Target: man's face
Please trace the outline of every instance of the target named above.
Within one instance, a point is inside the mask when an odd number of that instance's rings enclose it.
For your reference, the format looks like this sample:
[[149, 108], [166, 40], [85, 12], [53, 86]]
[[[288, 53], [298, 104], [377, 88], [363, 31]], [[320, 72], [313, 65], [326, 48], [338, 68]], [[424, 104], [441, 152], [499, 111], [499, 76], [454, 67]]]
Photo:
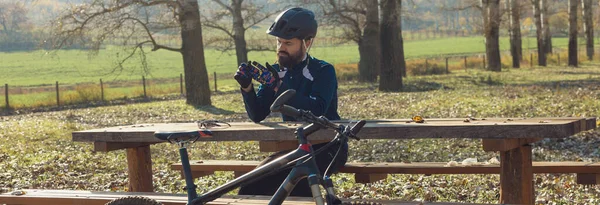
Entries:
[[302, 61], [306, 51], [306, 47], [302, 45], [303, 41], [297, 38], [289, 39], [277, 38], [277, 57], [279, 64], [287, 68], [290, 68], [295, 65]]

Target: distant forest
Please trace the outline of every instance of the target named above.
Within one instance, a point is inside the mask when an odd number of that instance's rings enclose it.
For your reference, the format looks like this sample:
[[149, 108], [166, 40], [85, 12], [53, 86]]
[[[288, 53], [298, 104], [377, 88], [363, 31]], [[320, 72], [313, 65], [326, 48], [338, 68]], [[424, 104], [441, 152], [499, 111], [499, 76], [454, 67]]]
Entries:
[[[0, 0], [0, 51], [8, 51], [31, 50], [47, 47], [50, 26], [63, 11], [73, 5], [89, 3], [91, 0], [26, 0], [22, 1]], [[481, 35], [483, 22], [480, 9], [478, 7], [478, 0], [403, 0], [402, 23], [402, 30], [406, 32], [413, 32], [419, 34], [445, 36]], [[551, 33], [554, 37], [566, 36], [568, 32], [568, 26], [567, 1], [561, 0], [547, 0], [549, 5], [548, 13]], [[308, 7], [316, 11], [321, 9], [318, 4], [310, 3], [310, 0], [285, 0], [281, 1], [265, 0], [246, 0], [245, 3], [265, 6], [267, 10], [276, 10], [289, 5]], [[535, 26], [532, 7], [529, 0], [522, 0], [521, 19], [522, 35], [535, 36]], [[205, 6], [215, 3], [211, 0], [199, 0], [200, 12], [220, 12], [212, 7]], [[502, 15], [501, 35], [506, 36], [508, 32], [507, 30], [508, 15]], [[597, 4], [594, 12], [595, 18], [595, 29], [599, 27], [600, 12]], [[158, 10], [156, 11], [146, 11], [143, 15], [165, 15]], [[501, 0], [501, 11], [506, 9], [505, 0]], [[232, 21], [226, 16], [221, 18], [222, 22]], [[74, 43], [70, 48], [84, 48]], [[269, 22], [275, 17], [272, 16], [264, 22]], [[323, 18], [319, 18], [325, 25], [327, 21]], [[172, 33], [166, 30], [161, 32], [167, 34]], [[324, 36], [328, 38], [338, 38], [335, 36]], [[333, 28], [337, 25], [327, 25]], [[212, 28], [202, 28], [208, 31]], [[105, 0], [109, 2], [113, 0]]]

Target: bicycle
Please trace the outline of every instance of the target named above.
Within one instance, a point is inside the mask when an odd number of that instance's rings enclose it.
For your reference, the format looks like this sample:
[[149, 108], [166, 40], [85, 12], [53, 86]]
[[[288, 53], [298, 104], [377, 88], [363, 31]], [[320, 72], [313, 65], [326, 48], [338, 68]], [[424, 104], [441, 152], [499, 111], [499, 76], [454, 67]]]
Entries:
[[[258, 167], [253, 170], [199, 196], [196, 191], [197, 187], [193, 180], [188, 156], [187, 147], [202, 137], [206, 137], [212, 134], [209, 130], [204, 129], [189, 131], [180, 131], [170, 132], [158, 131], [154, 133], [155, 137], [178, 145], [183, 168], [189, 205], [202, 205], [214, 200], [242, 185], [262, 178], [287, 168], [294, 167], [290, 173], [269, 201], [269, 205], [278, 205], [282, 204], [298, 181], [304, 178], [308, 178], [309, 185], [315, 202], [318, 205], [337, 205], [344, 204], [336, 195], [329, 171], [337, 156], [342, 146], [338, 146], [338, 150], [321, 178], [314, 156], [328, 147], [348, 142], [349, 138], [360, 140], [356, 135], [365, 124], [366, 120], [361, 120], [351, 125], [346, 126], [334, 123], [322, 116], [317, 117], [309, 111], [299, 109], [283, 104], [294, 96], [296, 91], [290, 89], [281, 94], [274, 102], [270, 108], [272, 112], [278, 112], [311, 124], [296, 128], [295, 134], [299, 144], [298, 148], [270, 162]], [[337, 132], [336, 137], [318, 150], [313, 151], [307, 136], [321, 129], [332, 129]], [[108, 203], [106, 205], [131, 204], [161, 204], [154, 200], [142, 197], [124, 197]], [[326, 195], [324, 200], [319, 185], [324, 186]], [[363, 204], [363, 202], [353, 203], [352, 204]]]

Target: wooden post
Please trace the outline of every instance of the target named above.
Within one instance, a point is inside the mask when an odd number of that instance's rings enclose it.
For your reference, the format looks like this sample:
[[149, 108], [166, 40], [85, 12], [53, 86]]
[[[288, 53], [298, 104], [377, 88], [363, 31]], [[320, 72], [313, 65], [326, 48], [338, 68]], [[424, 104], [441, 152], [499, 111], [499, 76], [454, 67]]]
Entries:
[[5, 105], [6, 105], [5, 109], [9, 110], [10, 109], [9, 100], [9, 93], [8, 84], [5, 84]]
[[126, 152], [127, 158], [129, 179], [128, 192], [153, 192], [152, 171], [152, 165], [150, 149], [150, 145], [143, 146], [134, 148], [127, 148]]
[[500, 203], [505, 204], [534, 204], [534, 195], [533, 178], [531, 154], [531, 145], [525, 145], [518, 148], [506, 151], [500, 151], [500, 160], [501, 166], [500, 181]]
[[214, 75], [214, 84], [215, 94], [217, 91], [217, 75], [215, 70]]
[[101, 92], [101, 100], [104, 101], [105, 101], [104, 92], [103, 86], [103, 82], [101, 78], [100, 80], [100, 84]]
[[56, 92], [57, 106], [61, 107], [60, 106], [60, 102], [59, 93], [59, 85], [57, 80], [56, 83]]
[[464, 66], [466, 70], [467, 68], [467, 58], [468, 57], [464, 56]]
[[143, 76], [142, 75], [143, 90], [144, 94], [144, 98], [147, 98], [146, 87], [145, 77]]
[[428, 59], [425, 59], [425, 74], [427, 74], [428, 68]]
[[182, 96], [184, 95], [183, 88], [183, 75], [184, 74], [180, 73], [180, 92]]
[[530, 53], [530, 67], [533, 67], [533, 55], [534, 54]]
[[560, 65], [560, 53], [557, 54], [558, 61], [558, 65]]
[[486, 68], [486, 57], [487, 56], [483, 55], [483, 61], [482, 62], [484, 71]]
[[445, 63], [446, 73], [449, 73], [448, 62], [448, 57], [445, 58]]

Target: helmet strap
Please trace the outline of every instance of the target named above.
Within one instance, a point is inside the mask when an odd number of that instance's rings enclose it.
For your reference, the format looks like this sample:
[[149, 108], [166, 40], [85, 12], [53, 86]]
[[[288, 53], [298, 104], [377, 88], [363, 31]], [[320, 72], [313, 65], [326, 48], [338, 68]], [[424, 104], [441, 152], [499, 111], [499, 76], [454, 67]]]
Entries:
[[307, 62], [306, 66], [307, 68], [310, 61], [311, 60], [307, 59], [308, 58], [308, 54], [310, 49], [312, 46], [314, 42], [314, 39], [316, 38], [312, 38], [311, 40], [311, 44], [307, 47], [306, 46], [306, 39], [303, 39], [302, 41], [302, 45], [305, 49], [306, 47], [306, 54], [305, 52], [306, 57], [305, 60], [307, 60]]

